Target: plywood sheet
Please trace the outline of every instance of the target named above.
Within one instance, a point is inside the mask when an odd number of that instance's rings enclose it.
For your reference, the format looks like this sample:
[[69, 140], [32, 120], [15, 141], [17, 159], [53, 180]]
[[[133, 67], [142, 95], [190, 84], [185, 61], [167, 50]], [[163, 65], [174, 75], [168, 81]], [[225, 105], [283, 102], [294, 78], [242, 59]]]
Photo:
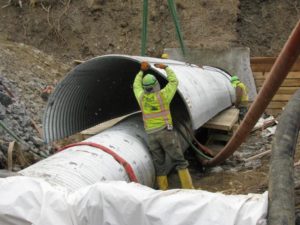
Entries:
[[238, 121], [239, 111], [239, 110], [235, 108], [232, 108], [225, 110], [220, 113], [214, 117], [205, 124], [204, 123], [203, 127], [208, 128], [222, 130], [228, 131], [232, 130], [233, 125]]
[[99, 124], [88, 129], [84, 130], [80, 132], [83, 136], [84, 135], [90, 136], [95, 135], [101, 132], [106, 129], [111, 127], [123, 119], [128, 115], [120, 117], [104, 122]]

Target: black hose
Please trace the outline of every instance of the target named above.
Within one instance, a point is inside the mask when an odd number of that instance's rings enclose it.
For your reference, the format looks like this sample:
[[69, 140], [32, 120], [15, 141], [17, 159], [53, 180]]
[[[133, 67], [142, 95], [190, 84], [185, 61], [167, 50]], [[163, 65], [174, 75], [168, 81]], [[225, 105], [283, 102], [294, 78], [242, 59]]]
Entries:
[[[176, 127], [177, 131], [181, 134], [184, 139], [190, 146], [195, 153], [202, 158], [210, 160], [213, 158], [211, 157], [206, 155], [195, 146], [188, 138], [181, 129], [177, 126]], [[197, 139], [193, 136], [194, 135], [190, 133], [187, 128], [184, 124], [185, 123], [178, 123], [182, 126], [183, 126], [186, 131], [194, 140]]]
[[272, 147], [272, 152], [270, 169], [269, 174], [269, 194], [268, 217], [268, 224], [273, 225], [278, 224], [291, 225], [295, 225], [295, 214], [294, 181], [294, 155], [300, 127], [300, 88], [288, 103], [280, 118], [276, 131]]

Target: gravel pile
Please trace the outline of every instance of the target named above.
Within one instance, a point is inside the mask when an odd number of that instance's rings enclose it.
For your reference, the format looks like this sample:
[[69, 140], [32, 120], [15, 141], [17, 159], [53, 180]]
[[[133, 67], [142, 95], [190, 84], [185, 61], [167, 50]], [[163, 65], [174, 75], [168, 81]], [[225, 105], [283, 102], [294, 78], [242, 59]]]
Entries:
[[[41, 132], [42, 128], [42, 118], [47, 99], [42, 99], [41, 95], [43, 90], [49, 85], [55, 85], [55, 81], [59, 81], [71, 68], [67, 65], [62, 63], [52, 56], [45, 53], [31, 46], [26, 45], [22, 43], [11, 42], [0, 38], [0, 128], [0, 170], [7, 167], [7, 155], [9, 143], [16, 140], [7, 131], [3, 129], [2, 124], [22, 140], [18, 142], [23, 142], [21, 151], [28, 162], [26, 165], [22, 165], [17, 156], [22, 155], [17, 151], [13, 151], [13, 161], [15, 166], [12, 169], [16, 171], [45, 157], [53, 153], [53, 147], [46, 145], [43, 141]], [[16, 166], [19, 164], [22, 166]]]
[[[17, 88], [13, 82], [7, 79], [0, 75], [0, 122], [15, 135], [22, 140], [22, 151], [28, 160], [32, 163], [41, 159], [48, 156], [53, 153], [54, 149], [50, 146], [44, 143], [44, 142], [36, 128], [34, 126], [34, 122], [30, 116], [27, 108], [25, 103], [20, 99], [20, 95]], [[15, 138], [6, 130], [0, 125], [0, 169], [7, 168], [7, 154], [8, 146], [10, 142], [15, 141]], [[17, 165], [12, 169], [16, 171], [22, 168]]]

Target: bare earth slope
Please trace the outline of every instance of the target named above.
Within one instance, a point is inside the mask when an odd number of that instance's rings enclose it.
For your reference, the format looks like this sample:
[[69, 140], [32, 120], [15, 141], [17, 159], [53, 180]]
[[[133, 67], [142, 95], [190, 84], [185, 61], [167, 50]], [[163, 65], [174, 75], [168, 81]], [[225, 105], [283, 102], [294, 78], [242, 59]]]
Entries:
[[[28, 1], [22, 0], [22, 9], [17, 2], [19, 1], [14, 0], [15, 4], [0, 9], [0, 35], [8, 40], [28, 44], [68, 62], [74, 59], [85, 59], [104, 54], [117, 53], [131, 54], [136, 55], [140, 54], [142, 13], [142, 1], [138, 0], [72, 0], [55, 1], [51, 0], [34, 0]], [[232, 46], [249, 46], [253, 56], [273, 56], [277, 55], [295, 24], [300, 17], [300, 0], [276, 0], [272, 1], [266, 0], [232, 0], [228, 1], [218, 0], [211, 1], [207, 0], [188, 1], [176, 0], [177, 9], [183, 35], [187, 46], [191, 48], [224, 48]], [[159, 56], [164, 48], [179, 47], [171, 15], [168, 8], [166, 0], [155, 0], [149, 1], [148, 48], [148, 56]], [[7, 5], [7, 0], [0, 0], [0, 7]], [[31, 6], [29, 2], [36, 2]]]
[[[35, 6], [30, 6], [26, 0], [21, 9], [18, 4], [8, 6], [0, 10], [0, 33], [5, 39], [16, 42], [20, 42], [34, 46], [39, 49], [67, 61], [74, 59], [84, 59], [99, 55], [113, 53], [140, 54], [142, 13], [142, 1], [138, 0], [126, 1], [122, 0], [98, 1], [66, 0], [62, 1], [36, 1]], [[195, 48], [208, 47], [221, 48], [234, 45], [239, 41], [235, 26], [238, 16], [238, 8], [239, 4], [238, 0], [225, 1], [220, 0], [210, 1], [205, 0], [191, 1], [181, 1], [177, 1], [177, 9], [184, 38], [188, 47]], [[148, 55], [157, 56], [162, 52], [164, 48], [179, 47], [176, 36], [172, 18], [165, 0], [154, 0], [149, 2], [148, 39]], [[7, 0], [0, 0], [0, 6], [6, 4]], [[96, 2], [91, 5], [87, 2]]]

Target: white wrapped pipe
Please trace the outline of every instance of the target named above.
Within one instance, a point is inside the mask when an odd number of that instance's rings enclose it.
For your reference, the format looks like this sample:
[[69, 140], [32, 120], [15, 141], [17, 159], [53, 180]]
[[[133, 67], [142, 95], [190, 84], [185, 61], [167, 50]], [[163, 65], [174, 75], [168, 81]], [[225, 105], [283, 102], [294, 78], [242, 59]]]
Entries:
[[73, 192], [67, 192], [59, 191], [41, 179], [25, 177], [11, 177], [4, 179], [0, 179], [0, 219], [1, 225], [27, 225], [31, 224], [40, 225], [125, 225], [133, 224], [144, 225], [197, 225], [201, 224], [210, 225], [266, 225], [266, 221], [268, 198], [268, 193], [260, 194], [236, 195], [226, 195], [219, 193], [214, 193], [198, 190], [178, 190], [159, 191], [134, 183], [128, 183], [120, 181], [100, 182], [77, 190]]
[[[40, 177], [44, 179], [54, 186], [61, 186], [70, 190], [74, 190], [100, 181], [113, 180], [117, 180], [130, 181], [129, 176], [124, 167], [111, 155], [100, 149], [87, 145], [81, 145], [68, 148], [19, 172], [19, 173], [25, 176]], [[138, 182], [147, 186], [153, 186], [155, 173], [151, 157], [148, 151], [146, 141], [146, 136], [140, 114], [129, 117], [130, 118], [99, 134], [85, 140], [84, 142], [99, 144], [109, 149], [125, 160], [132, 168], [136, 177]]]

